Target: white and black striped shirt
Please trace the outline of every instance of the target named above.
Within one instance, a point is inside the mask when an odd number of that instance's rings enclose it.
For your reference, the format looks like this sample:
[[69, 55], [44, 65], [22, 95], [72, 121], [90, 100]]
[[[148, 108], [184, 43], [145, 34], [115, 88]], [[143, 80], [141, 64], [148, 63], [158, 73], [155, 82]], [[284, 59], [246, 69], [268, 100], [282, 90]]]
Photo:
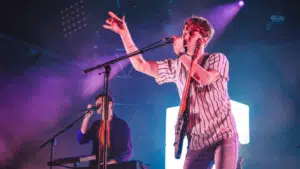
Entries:
[[[223, 139], [232, 137], [236, 132], [237, 134], [235, 120], [231, 111], [231, 106], [227, 88], [227, 83], [229, 79], [229, 63], [225, 55], [221, 53], [215, 53], [209, 55], [203, 67], [207, 70], [212, 69], [218, 71], [221, 78], [214, 82], [206, 86], [201, 86], [197, 81], [193, 81], [190, 85], [189, 110], [189, 120], [187, 136], [188, 136], [190, 150], [198, 150], [210, 145], [212, 145]], [[181, 99], [186, 81], [187, 71], [180, 59], [165, 59], [167, 60], [157, 62], [158, 66], [159, 76], [156, 80], [158, 84], [161, 84], [169, 82], [174, 82], [177, 86], [180, 98]]]

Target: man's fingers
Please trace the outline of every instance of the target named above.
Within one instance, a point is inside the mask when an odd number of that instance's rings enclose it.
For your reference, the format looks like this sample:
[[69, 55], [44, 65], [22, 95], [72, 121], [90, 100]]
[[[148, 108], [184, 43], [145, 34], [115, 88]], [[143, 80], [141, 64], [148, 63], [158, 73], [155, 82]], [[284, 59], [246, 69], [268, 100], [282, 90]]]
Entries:
[[173, 36], [175, 42], [183, 44], [183, 38], [178, 36]]
[[112, 19], [107, 19], [106, 22], [107, 24], [111, 25], [112, 23]]
[[108, 29], [112, 30], [112, 26], [108, 25], [104, 25], [102, 26], [106, 29]]
[[173, 40], [177, 40], [183, 37], [177, 36], [173, 36], [171, 37], [175, 39]]
[[87, 107], [87, 108], [91, 108], [92, 106], [92, 104], [88, 104]]
[[119, 20], [117, 21], [122, 21], [119, 17], [114, 14], [113, 12], [109, 11], [108, 14], [114, 19]]

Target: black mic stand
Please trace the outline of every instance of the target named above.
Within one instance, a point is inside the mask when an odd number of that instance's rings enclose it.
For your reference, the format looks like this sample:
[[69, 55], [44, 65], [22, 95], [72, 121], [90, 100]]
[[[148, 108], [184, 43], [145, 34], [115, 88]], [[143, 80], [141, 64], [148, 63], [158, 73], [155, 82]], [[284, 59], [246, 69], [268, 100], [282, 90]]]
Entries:
[[[159, 48], [157, 47], [165, 46], [174, 42], [175, 41], [171, 38], [167, 39], [160, 40], [156, 42], [141, 49], [136, 51], [120, 57], [110, 61], [103, 64], [98, 65], [94, 67], [89, 68], [83, 71], [85, 74], [104, 67], [105, 69], [105, 74], [104, 78], [105, 84], [105, 105], [104, 124], [104, 134], [103, 161], [103, 169], [107, 169], [107, 132], [108, 112], [108, 93], [109, 81], [109, 77], [111, 69], [111, 67], [110, 65], [120, 61], [136, 55], [141, 54], [152, 49]], [[98, 165], [97, 163], [98, 169], [100, 169], [100, 161], [99, 157], [100, 155], [99, 153], [98, 156]], [[100, 153], [100, 146], [97, 147], [99, 147], [99, 151], [98, 152]], [[158, 45], [155, 45], [159, 43], [163, 43]]]
[[[49, 139], [44, 143], [40, 146], [40, 149], [44, 148], [44, 147], [50, 143], [51, 143], [50, 158], [50, 162], [48, 162], [48, 164], [50, 167], [50, 169], [52, 169], [52, 166], [54, 150], [56, 143], [56, 137], [63, 133], [71, 128], [72, 128], [72, 126], [80, 120], [86, 117], [86, 116], [89, 112], [93, 110], [94, 109], [92, 109], [86, 108], [88, 109], [84, 109], [80, 111], [88, 111], [85, 113], [73, 122], [65, 127], [65, 128], [61, 130], [57, 133], [51, 138]], [[49, 165], [50, 164], [52, 165]]]

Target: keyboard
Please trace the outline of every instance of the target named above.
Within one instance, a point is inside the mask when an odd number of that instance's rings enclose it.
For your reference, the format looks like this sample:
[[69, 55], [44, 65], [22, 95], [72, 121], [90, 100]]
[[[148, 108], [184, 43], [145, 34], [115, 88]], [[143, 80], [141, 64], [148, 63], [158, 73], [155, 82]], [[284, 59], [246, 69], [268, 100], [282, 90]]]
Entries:
[[[60, 166], [68, 164], [77, 164], [83, 162], [87, 162], [92, 160], [96, 160], [96, 156], [94, 155], [88, 155], [86, 156], [80, 156], [61, 158], [47, 163], [49, 167], [50, 166]], [[147, 169], [148, 167], [148, 166], [144, 164], [139, 160], [131, 160], [133, 161], [122, 162], [115, 164], [111, 164], [107, 165], [107, 169]], [[74, 169], [97, 169], [97, 167], [74, 167]]]
[[[142, 161], [136, 160], [131, 160], [133, 161], [122, 162], [115, 164], [113, 164], [107, 165], [107, 169], [146, 169], [149, 167], [141, 162]], [[97, 166], [93, 167], [77, 167], [73, 169], [97, 169]], [[102, 165], [100, 168], [102, 169]]]

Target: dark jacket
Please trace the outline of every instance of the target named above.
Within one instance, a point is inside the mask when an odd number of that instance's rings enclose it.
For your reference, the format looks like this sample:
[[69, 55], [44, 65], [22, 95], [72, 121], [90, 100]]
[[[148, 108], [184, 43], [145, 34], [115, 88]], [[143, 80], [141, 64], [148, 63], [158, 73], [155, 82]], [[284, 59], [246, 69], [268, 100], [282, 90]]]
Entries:
[[[123, 120], [115, 115], [113, 115], [113, 117], [110, 123], [110, 147], [108, 150], [108, 160], [113, 159], [119, 162], [127, 161], [131, 158], [132, 154], [132, 150], [131, 135], [130, 129], [127, 123]], [[78, 140], [79, 144], [85, 144], [91, 141], [93, 143], [91, 155], [96, 155], [98, 158], [98, 150], [99, 143], [98, 136], [98, 131], [100, 127], [102, 122], [101, 120], [98, 120], [94, 122], [84, 135], [79, 129], [78, 136]], [[89, 164], [92, 165], [97, 164], [97, 161], [94, 161]], [[102, 159], [99, 160], [102, 161]]]

